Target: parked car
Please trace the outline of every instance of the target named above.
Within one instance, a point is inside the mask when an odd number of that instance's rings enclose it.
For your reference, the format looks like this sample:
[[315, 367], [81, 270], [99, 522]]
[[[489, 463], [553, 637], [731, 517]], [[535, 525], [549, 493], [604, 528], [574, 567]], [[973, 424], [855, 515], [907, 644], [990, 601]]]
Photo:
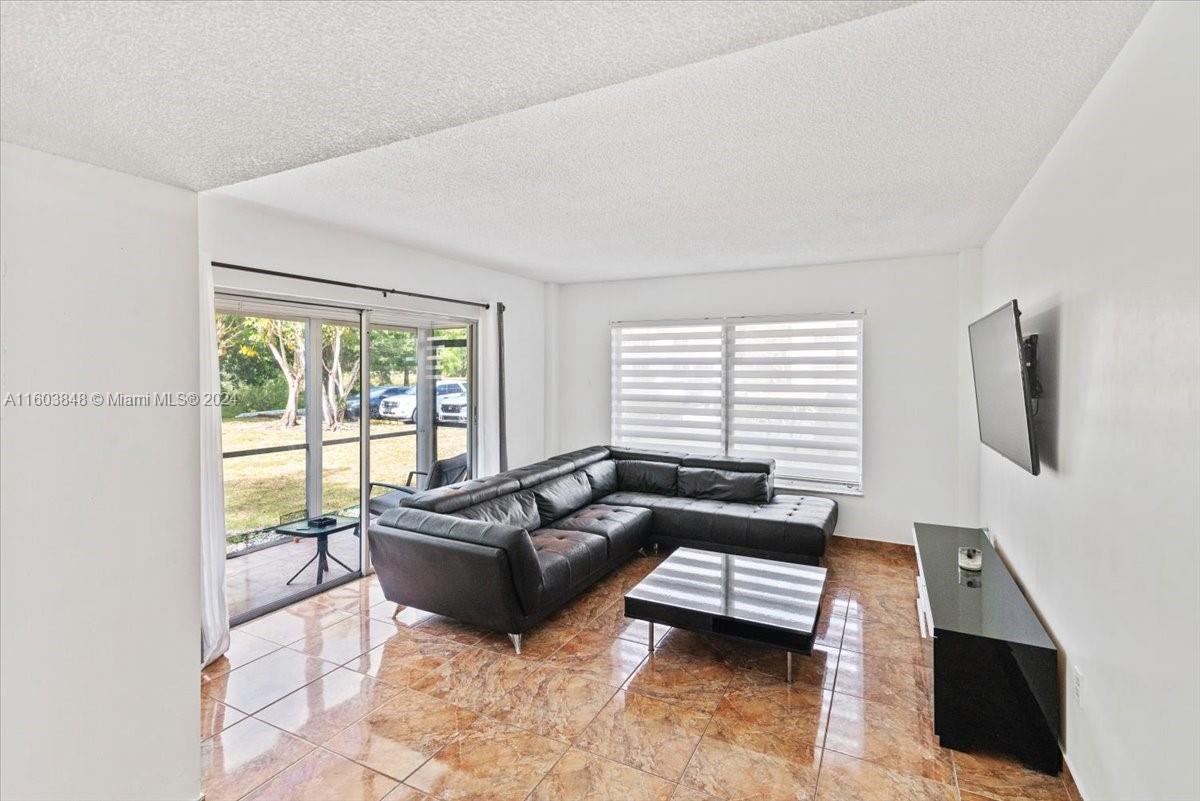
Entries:
[[[468, 397], [468, 382], [460, 379], [443, 379], [437, 383], [438, 422], [466, 423], [467, 419]], [[402, 420], [415, 423], [417, 414], [417, 398], [415, 388], [405, 388], [405, 393], [393, 395], [383, 400], [379, 407], [380, 418]]]
[[381, 402], [378, 416], [382, 418], [415, 422], [416, 416], [416, 406], [417, 396], [415, 387], [402, 387], [402, 392], [392, 394]]
[[[377, 418], [381, 416], [381, 405], [384, 400], [409, 393], [415, 395], [413, 388], [400, 386], [388, 385], [389, 386], [372, 387], [369, 391], [369, 413], [372, 418]], [[359, 394], [351, 394], [346, 400], [345, 419], [350, 420], [358, 419], [360, 413], [361, 403]]]
[[438, 423], [452, 423], [465, 425], [468, 421], [469, 409], [469, 397], [466, 381], [459, 382], [449, 382], [438, 387]]

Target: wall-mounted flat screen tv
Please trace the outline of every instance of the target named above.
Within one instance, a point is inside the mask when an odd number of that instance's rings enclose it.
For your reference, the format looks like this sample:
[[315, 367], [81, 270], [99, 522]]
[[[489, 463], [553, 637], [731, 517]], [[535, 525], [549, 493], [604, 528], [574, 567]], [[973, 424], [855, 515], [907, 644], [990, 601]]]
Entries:
[[1031, 376], [1026, 356], [1027, 343], [1023, 340], [1017, 301], [1013, 300], [969, 326], [969, 336], [981, 442], [1036, 476], [1039, 472], [1040, 465], [1033, 424], [1033, 405], [1035, 376]]

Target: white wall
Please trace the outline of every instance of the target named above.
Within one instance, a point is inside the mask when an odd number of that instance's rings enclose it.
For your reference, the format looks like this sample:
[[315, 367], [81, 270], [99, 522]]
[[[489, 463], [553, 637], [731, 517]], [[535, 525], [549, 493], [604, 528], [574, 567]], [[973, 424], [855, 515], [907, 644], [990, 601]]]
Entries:
[[1084, 675], [1080, 703], [1066, 691], [1066, 755], [1086, 799], [1200, 799], [1200, 681], [1200, 295], [1200, 4], [1159, 2], [1150, 11], [985, 247], [982, 291], [985, 308], [1015, 297], [1022, 304], [1024, 332], [1040, 334], [1045, 390], [1037, 433], [1045, 471], [1035, 478], [985, 448], [982, 453], [981, 514], [1065, 653], [1067, 677], [1076, 666]]
[[[16, 799], [196, 799], [199, 795], [199, 563], [198, 410], [184, 408], [26, 407], [0, 405], [0, 573], [2, 577], [0, 693], [0, 796]], [[3, 143], [0, 189], [0, 253], [3, 357], [0, 363], [0, 397], [27, 392], [195, 392], [198, 386], [197, 203], [194, 193]]]
[[[545, 301], [543, 283], [462, 262], [309, 219], [302, 218], [212, 193], [200, 195], [200, 249], [212, 260], [463, 299], [505, 303], [505, 334], [509, 465], [514, 467], [540, 459], [544, 454], [544, 326]], [[353, 294], [318, 285], [305, 285], [306, 291], [329, 298], [348, 297]], [[430, 308], [429, 304], [394, 298], [396, 303], [415, 309]], [[264, 286], [264, 282], [243, 278], [244, 285]]]
[[965, 326], [960, 319], [959, 254], [893, 260], [642, 280], [563, 285], [559, 293], [558, 362], [559, 444], [562, 450], [610, 441], [609, 321], [660, 320], [725, 315], [767, 315], [865, 311], [864, 496], [835, 496], [840, 505], [839, 535], [910, 543], [912, 522], [974, 522], [975, 509], [960, 509], [959, 432], [960, 339], [965, 338]]

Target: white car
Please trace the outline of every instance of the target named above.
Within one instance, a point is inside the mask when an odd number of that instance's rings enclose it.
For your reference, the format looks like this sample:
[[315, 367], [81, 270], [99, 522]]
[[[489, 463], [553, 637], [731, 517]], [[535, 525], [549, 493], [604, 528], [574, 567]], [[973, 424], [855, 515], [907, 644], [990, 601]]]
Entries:
[[379, 405], [378, 415], [382, 418], [403, 420], [415, 423], [417, 399], [415, 387], [403, 387], [401, 392], [383, 398]]
[[[438, 422], [466, 423], [469, 403], [468, 396], [468, 385], [466, 381], [455, 379], [447, 379], [438, 382], [436, 391], [438, 407]], [[415, 387], [404, 387], [402, 392], [386, 397], [380, 402], [378, 415], [382, 418], [400, 420], [415, 423], [417, 414], [417, 395]]]
[[438, 422], [464, 424], [468, 423], [469, 407], [468, 386], [466, 381], [456, 380], [448, 380], [439, 383], [437, 388], [438, 404]]

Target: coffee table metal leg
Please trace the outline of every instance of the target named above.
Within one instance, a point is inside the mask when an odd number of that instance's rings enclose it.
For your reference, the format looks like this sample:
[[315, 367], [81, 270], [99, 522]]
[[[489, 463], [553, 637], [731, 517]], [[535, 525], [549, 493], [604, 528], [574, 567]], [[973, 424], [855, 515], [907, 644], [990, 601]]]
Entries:
[[793, 680], [793, 653], [789, 650], [786, 654], [786, 681], [791, 684]]
[[651, 620], [649, 623], [649, 638], [648, 649], [650, 653], [653, 653], [655, 649], [655, 639], [654, 624]]

